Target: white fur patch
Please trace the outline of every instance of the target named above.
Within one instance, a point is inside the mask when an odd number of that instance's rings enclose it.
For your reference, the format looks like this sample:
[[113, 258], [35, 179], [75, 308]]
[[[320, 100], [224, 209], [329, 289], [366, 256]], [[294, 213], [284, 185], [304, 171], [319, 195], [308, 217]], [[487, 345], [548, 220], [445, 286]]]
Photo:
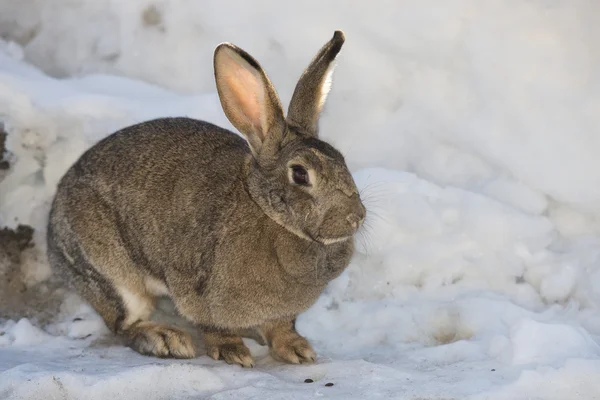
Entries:
[[168, 289], [166, 285], [162, 282], [158, 280], [151, 277], [145, 277], [144, 281], [147, 291], [154, 296], [169, 296], [170, 294]]
[[152, 312], [152, 305], [149, 300], [132, 292], [128, 289], [121, 286], [117, 286], [117, 290], [121, 297], [125, 307], [127, 316], [123, 324], [124, 329], [125, 328], [139, 320], [147, 320]]
[[330, 63], [325, 74], [324, 79], [321, 88], [319, 102], [319, 112], [324, 105], [330, 91], [331, 90], [333, 73], [336, 65], [335, 60]]
[[320, 238], [319, 241], [320, 242], [326, 245], [328, 245], [345, 241], [351, 238], [351, 236], [345, 236], [347, 237], [333, 238]]

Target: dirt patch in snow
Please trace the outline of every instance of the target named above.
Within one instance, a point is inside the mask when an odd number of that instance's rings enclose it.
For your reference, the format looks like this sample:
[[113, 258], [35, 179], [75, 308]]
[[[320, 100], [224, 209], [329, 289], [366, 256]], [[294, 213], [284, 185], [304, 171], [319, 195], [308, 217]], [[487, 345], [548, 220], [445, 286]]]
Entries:
[[[21, 225], [14, 229], [0, 226], [0, 318], [20, 319], [24, 317], [36, 320], [42, 323], [49, 321], [56, 312], [60, 303], [61, 295], [59, 295], [58, 285], [51, 280], [33, 285], [27, 285], [26, 272], [26, 263], [38, 256], [33, 240], [34, 230], [31, 226]], [[2, 180], [10, 167], [7, 157], [6, 145], [7, 135], [0, 121], [0, 181]]]

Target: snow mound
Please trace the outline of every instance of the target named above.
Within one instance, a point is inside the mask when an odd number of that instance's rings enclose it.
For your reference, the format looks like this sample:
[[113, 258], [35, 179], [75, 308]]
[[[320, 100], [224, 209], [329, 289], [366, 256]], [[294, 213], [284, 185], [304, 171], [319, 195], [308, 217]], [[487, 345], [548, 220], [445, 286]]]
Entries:
[[514, 352], [513, 363], [518, 364], [527, 364], [531, 363], [546, 364], [562, 358], [580, 357], [585, 358], [598, 358], [600, 351], [600, 347], [589, 335], [585, 330], [565, 324], [556, 324], [540, 323], [529, 319], [513, 327], [511, 334], [511, 340]]
[[31, 322], [27, 319], [23, 318], [16, 322], [10, 321], [3, 327], [2, 334], [0, 337], [0, 345], [23, 346], [32, 346], [39, 345], [50, 339], [52, 337], [39, 328], [31, 324]]

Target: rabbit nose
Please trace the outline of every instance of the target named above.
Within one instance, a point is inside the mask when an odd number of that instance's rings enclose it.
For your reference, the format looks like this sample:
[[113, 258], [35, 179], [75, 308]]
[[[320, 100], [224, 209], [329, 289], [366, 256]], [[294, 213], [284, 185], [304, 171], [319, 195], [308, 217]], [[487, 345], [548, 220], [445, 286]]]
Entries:
[[354, 229], [358, 229], [358, 228], [362, 223], [364, 219], [364, 216], [360, 216], [357, 214], [353, 213], [349, 215], [348, 215], [346, 219]]

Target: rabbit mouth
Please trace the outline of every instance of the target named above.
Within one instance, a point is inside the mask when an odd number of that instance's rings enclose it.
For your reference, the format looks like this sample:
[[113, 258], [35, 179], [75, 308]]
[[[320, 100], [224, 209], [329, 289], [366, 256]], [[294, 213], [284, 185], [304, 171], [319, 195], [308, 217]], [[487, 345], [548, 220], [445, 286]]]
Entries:
[[327, 238], [317, 237], [316, 241], [317, 241], [325, 245], [328, 245], [341, 242], [346, 241], [352, 237], [353, 236], [342, 236], [344, 237], [332, 238]]
[[354, 235], [348, 235], [330, 238], [331, 237], [323, 237], [319, 235], [313, 235], [305, 231], [300, 233], [295, 233], [300, 237], [313, 242], [320, 243], [324, 245], [329, 245], [346, 241], [352, 238]]

